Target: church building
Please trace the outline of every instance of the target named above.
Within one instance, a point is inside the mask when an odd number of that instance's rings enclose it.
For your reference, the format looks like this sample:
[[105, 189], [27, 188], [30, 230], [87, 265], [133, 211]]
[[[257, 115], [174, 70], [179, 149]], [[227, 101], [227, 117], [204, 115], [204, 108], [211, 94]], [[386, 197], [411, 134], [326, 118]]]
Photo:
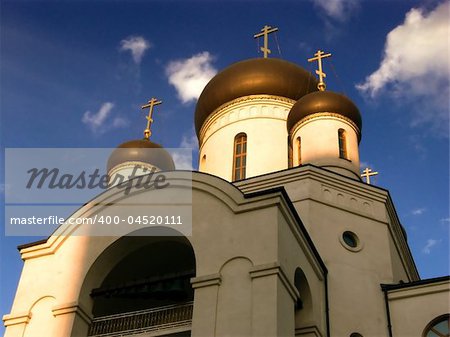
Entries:
[[[73, 216], [86, 218], [114, 214], [126, 217], [137, 215], [136, 205], [153, 210], [155, 202], [179, 204], [189, 216], [189, 228], [180, 229], [177, 221], [163, 224], [121, 224], [121, 234], [108, 236], [76, 235], [84, 226], [64, 223], [48, 239], [19, 247], [24, 266], [11, 312], [3, 317], [7, 337], [139, 337], [162, 336], [224, 337], [265, 336], [340, 337], [449, 337], [449, 277], [420, 279], [408, 242], [388, 190], [370, 184], [370, 170], [365, 170], [366, 181], [361, 178], [359, 146], [363, 133], [362, 114], [349, 97], [326, 89], [322, 64], [329, 55], [320, 50], [308, 61], [316, 63], [318, 78], [298, 65], [281, 59], [268, 57], [267, 35], [274, 29], [267, 26], [255, 37], [264, 36], [264, 57], [239, 61], [222, 70], [206, 85], [196, 104], [195, 126], [199, 144], [199, 171], [176, 170], [171, 153], [149, 139], [153, 108], [161, 102], [153, 99], [144, 107], [150, 109], [144, 138], [123, 143], [112, 153], [106, 165], [111, 182], [117, 174], [126, 176], [138, 166], [140, 172], [128, 194], [124, 194], [118, 182], [79, 209]], [[138, 188], [137, 180], [151, 170], [164, 175], [167, 183], [164, 188]], [[186, 193], [192, 199], [189, 208], [179, 200]]]

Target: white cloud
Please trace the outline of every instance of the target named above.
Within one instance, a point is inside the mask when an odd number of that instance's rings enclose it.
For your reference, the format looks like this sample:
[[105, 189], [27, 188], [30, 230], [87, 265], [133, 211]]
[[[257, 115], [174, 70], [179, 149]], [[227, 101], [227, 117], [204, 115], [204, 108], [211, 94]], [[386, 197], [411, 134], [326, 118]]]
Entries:
[[172, 153], [171, 153], [175, 166], [176, 170], [193, 170], [192, 159], [192, 155], [188, 154], [186, 149], [182, 151], [180, 150], [179, 150]]
[[178, 96], [184, 104], [197, 99], [205, 86], [209, 81], [217, 72], [217, 71], [212, 65], [213, 58], [209, 52], [203, 52], [193, 56], [190, 58], [170, 62], [166, 68], [166, 72], [170, 84], [176, 88]]
[[190, 135], [184, 135], [182, 138], [182, 140], [180, 146], [182, 148], [187, 148], [198, 149], [198, 140], [194, 130]]
[[82, 121], [85, 124], [94, 132], [95, 132], [100, 129], [107, 120], [107, 119], [111, 112], [114, 106], [114, 104], [110, 102], [105, 102], [96, 113], [92, 113], [91, 111], [87, 111], [83, 114]]
[[119, 128], [123, 127], [128, 126], [128, 120], [122, 117], [116, 117], [113, 119], [112, 126], [115, 128]]
[[445, 223], [449, 223], [450, 225], [450, 217], [446, 218], [444, 218], [440, 219], [440, 222]]
[[140, 64], [144, 55], [145, 51], [151, 47], [151, 44], [144, 38], [140, 36], [131, 36], [122, 40], [120, 43], [120, 50], [123, 51], [130, 51], [132, 55], [133, 59], [133, 60], [136, 64]]
[[325, 15], [335, 20], [344, 21], [348, 19], [359, 6], [360, 0], [312, 0], [316, 7], [323, 11]]
[[173, 161], [174, 159], [176, 169], [185, 170], [193, 170], [192, 157], [193, 153], [198, 152], [198, 140], [193, 127], [189, 133], [184, 135], [183, 136], [179, 146], [180, 149], [172, 153]]
[[410, 101], [415, 99], [429, 110], [416, 115], [411, 123], [413, 126], [427, 122], [433, 122], [437, 125], [442, 124], [448, 125], [449, 69], [450, 65], [448, 40], [450, 23], [449, 19], [450, 1], [445, 1], [429, 12], [415, 8], [411, 9], [406, 15], [403, 23], [392, 30], [387, 36], [384, 48], [384, 54], [378, 69], [367, 77], [364, 82], [355, 85], [361, 92], [369, 94], [373, 98], [382, 92], [389, 90], [390, 95], [402, 102], [406, 99]]
[[109, 130], [124, 127], [128, 125], [128, 121], [122, 117], [117, 117], [111, 118], [111, 112], [115, 105], [111, 102], [106, 102], [101, 105], [99, 110], [95, 113], [90, 112], [92, 111], [87, 111], [83, 114], [82, 121], [85, 124], [90, 128], [92, 132], [97, 134], [101, 134]]
[[418, 208], [411, 211], [412, 216], [413, 215], [422, 215], [426, 210], [426, 208]]
[[422, 252], [426, 254], [430, 254], [431, 253], [431, 249], [435, 246], [441, 242], [441, 240], [429, 239], [428, 238], [426, 245], [423, 247]]

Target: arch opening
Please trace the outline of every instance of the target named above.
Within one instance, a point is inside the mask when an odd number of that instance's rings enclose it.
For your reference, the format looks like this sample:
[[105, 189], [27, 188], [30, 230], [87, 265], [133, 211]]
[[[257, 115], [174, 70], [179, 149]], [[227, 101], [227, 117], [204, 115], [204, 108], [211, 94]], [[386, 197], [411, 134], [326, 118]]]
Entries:
[[295, 304], [295, 329], [299, 329], [307, 326], [311, 324], [313, 320], [313, 306], [311, 293], [308, 281], [302, 269], [298, 267], [295, 272], [294, 284], [300, 295], [299, 298]]
[[89, 292], [88, 296], [91, 306], [91, 314], [93, 318], [87, 336], [105, 336], [124, 332], [128, 333], [162, 331], [168, 329], [179, 336], [190, 336], [190, 330], [193, 307], [194, 291], [190, 283], [190, 279], [195, 276], [196, 270], [195, 256], [192, 246], [187, 238], [179, 235], [170, 236], [166, 230], [153, 232], [166, 235], [162, 236], [138, 236], [145, 234], [141, 231], [120, 238], [103, 251], [90, 269], [83, 286], [90, 288], [83, 290]]

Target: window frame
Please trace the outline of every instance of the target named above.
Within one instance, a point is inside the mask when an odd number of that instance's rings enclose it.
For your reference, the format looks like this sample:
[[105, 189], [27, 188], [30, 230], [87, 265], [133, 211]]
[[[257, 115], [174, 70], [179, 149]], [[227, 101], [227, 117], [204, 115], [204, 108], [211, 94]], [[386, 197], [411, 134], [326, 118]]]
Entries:
[[[241, 132], [235, 136], [233, 144], [233, 154], [232, 177], [232, 181], [242, 180], [246, 178], [247, 150], [247, 137], [246, 133]], [[240, 145], [240, 151], [238, 151], [238, 145]], [[239, 166], [238, 163], [238, 158], [239, 160]]]
[[[450, 336], [450, 313], [448, 313], [439, 316], [430, 321], [425, 328], [422, 334], [422, 337], [429, 337], [427, 336], [429, 332], [433, 332], [436, 335], [445, 337]], [[444, 322], [447, 321], [448, 327], [448, 331], [447, 335], [444, 335], [440, 332], [436, 330], [433, 330], [434, 327], [442, 322]]]
[[339, 158], [348, 160], [349, 159], [348, 156], [347, 139], [346, 130], [341, 128], [339, 129], [338, 130], [338, 142], [339, 154]]

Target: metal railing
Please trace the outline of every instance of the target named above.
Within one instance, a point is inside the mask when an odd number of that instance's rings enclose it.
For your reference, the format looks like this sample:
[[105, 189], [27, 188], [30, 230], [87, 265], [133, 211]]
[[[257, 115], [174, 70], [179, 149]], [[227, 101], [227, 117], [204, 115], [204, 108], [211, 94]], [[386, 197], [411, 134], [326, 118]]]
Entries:
[[189, 326], [191, 325], [193, 306], [193, 302], [187, 302], [187, 303], [172, 305], [145, 310], [129, 312], [125, 313], [94, 318], [91, 324], [89, 331], [88, 336], [125, 336], [140, 333], [153, 331], [157, 330]]

